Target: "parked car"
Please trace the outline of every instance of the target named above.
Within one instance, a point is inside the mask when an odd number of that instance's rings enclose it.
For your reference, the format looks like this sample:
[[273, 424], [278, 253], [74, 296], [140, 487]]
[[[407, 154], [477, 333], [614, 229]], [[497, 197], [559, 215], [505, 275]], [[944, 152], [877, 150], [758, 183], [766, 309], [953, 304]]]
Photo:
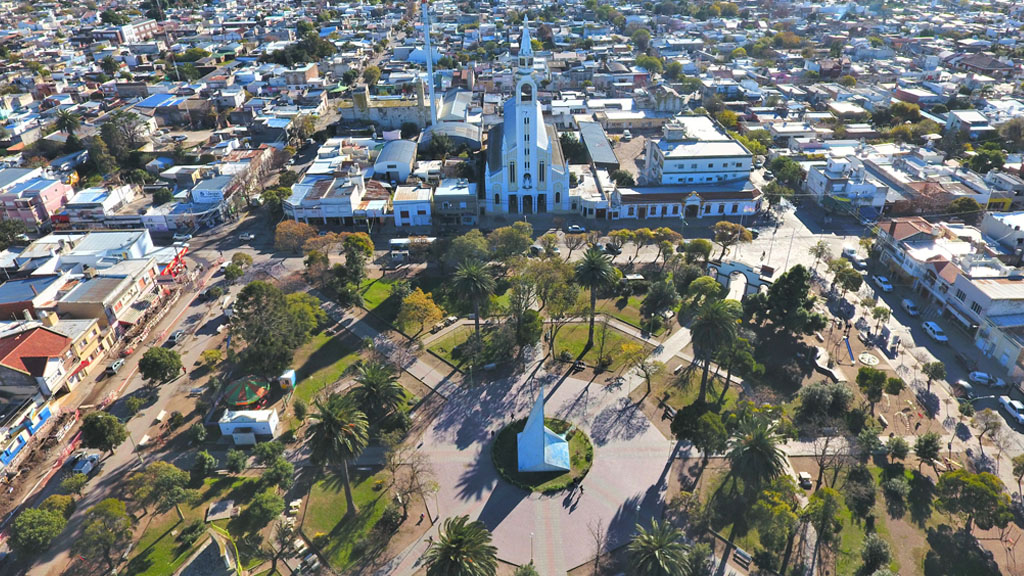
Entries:
[[581, 233], [586, 233], [586, 228], [580, 225], [569, 225], [565, 230], [566, 233], [576, 234]]
[[1002, 379], [981, 371], [971, 371], [968, 376], [968, 381], [978, 384], [983, 384], [996, 389], [1004, 389], [1008, 387], [1007, 383]]
[[192, 234], [184, 233], [175, 233], [172, 239], [176, 242], [182, 242], [191, 240], [193, 238]]
[[182, 340], [183, 340], [185, 336], [185, 332], [182, 330], [177, 330], [171, 334], [168, 340], [172, 345], [176, 345]]
[[873, 276], [873, 280], [880, 290], [885, 293], [889, 293], [893, 291], [893, 286], [887, 277], [879, 275]]
[[900, 302], [902, 307], [910, 316], [915, 317], [919, 315], [920, 311], [916, 305], [912, 300], [908, 299], [904, 299]]
[[117, 359], [107, 367], [105, 372], [109, 375], [115, 375], [123, 366], [126, 360], [122, 359]]
[[1024, 425], [1024, 404], [1017, 400], [1012, 399], [1008, 396], [999, 396], [999, 404], [1016, 423]]
[[82, 453], [78, 455], [71, 473], [76, 474], [80, 473], [88, 476], [96, 467], [96, 466], [99, 461], [99, 454], [93, 453], [90, 454]]
[[240, 234], [239, 239], [242, 241], [251, 241], [255, 239], [255, 234], [248, 232]]
[[974, 388], [971, 384], [964, 380], [957, 380], [952, 386], [953, 396], [961, 400], [970, 400], [976, 398], [976, 393]]
[[928, 336], [937, 342], [941, 342], [943, 343], [948, 342], [948, 338], [938, 324], [932, 321], [927, 321], [922, 324], [922, 327]]
[[809, 472], [802, 471], [797, 474], [798, 479], [798, 483], [801, 488], [806, 489], [810, 489], [812, 486], [812, 478]]

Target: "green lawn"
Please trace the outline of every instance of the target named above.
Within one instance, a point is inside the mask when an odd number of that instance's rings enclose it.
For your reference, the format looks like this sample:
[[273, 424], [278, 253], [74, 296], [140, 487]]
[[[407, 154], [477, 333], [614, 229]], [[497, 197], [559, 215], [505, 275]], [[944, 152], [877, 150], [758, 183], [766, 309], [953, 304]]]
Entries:
[[322, 333], [315, 336], [295, 353], [293, 365], [298, 367], [296, 371], [297, 382], [295, 396], [309, 403], [321, 389], [339, 380], [346, 370], [358, 361], [361, 342], [349, 335], [342, 335], [331, 337]]
[[[864, 547], [864, 540], [867, 536], [864, 523], [856, 524], [849, 509], [844, 507], [840, 519], [843, 523], [843, 529], [839, 535], [839, 548], [836, 555], [836, 575], [841, 576], [854, 576], [864, 562], [860, 559], [860, 549]], [[903, 543], [893, 541], [885, 522], [890, 517], [886, 511], [886, 498], [882, 494], [882, 490], [880, 486], [871, 512], [874, 516], [874, 530], [888, 542], [893, 551], [893, 562], [888, 567], [895, 574], [899, 573], [899, 564], [896, 560], [895, 550]], [[875, 466], [869, 466], [873, 475], [878, 479], [882, 473], [882, 469]]]
[[[394, 324], [400, 309], [401, 302], [391, 296], [392, 287], [397, 278], [386, 278], [366, 279], [361, 286], [362, 297], [364, 301], [363, 307], [371, 311], [381, 319], [390, 324]], [[414, 289], [418, 287], [426, 293], [432, 293], [441, 283], [443, 278], [431, 275], [429, 276], [418, 276], [408, 279], [410, 286]]]
[[[611, 356], [613, 362], [607, 369], [611, 371], [616, 371], [623, 367], [621, 348], [622, 344], [635, 341], [632, 338], [610, 326], [595, 322], [594, 346], [586, 353], [583, 359], [587, 365], [594, 366], [598, 364], [601, 355]], [[556, 340], [556, 357], [564, 350], [568, 350], [573, 359], [577, 358], [584, 348], [587, 342], [589, 327], [587, 322], [568, 324], [559, 331]]]
[[[689, 382], [685, 385], [676, 382], [684, 373], [677, 376], [671, 373], [679, 363], [673, 361], [666, 365], [659, 386], [658, 378], [652, 379], [656, 382], [654, 386], [655, 390], [664, 388], [663, 394], [667, 394], [665, 404], [677, 410], [694, 403], [699, 395], [702, 372], [700, 369], [694, 369], [689, 374]], [[722, 410], [724, 412], [732, 409], [738, 400], [742, 390], [734, 377], [723, 399]], [[725, 382], [724, 374], [716, 378], [713, 371], [709, 375], [708, 395], [707, 402], [716, 402]]]
[[191, 522], [204, 519], [206, 510], [214, 501], [227, 497], [243, 504], [246, 500], [245, 495], [251, 492], [252, 482], [247, 483], [245, 478], [208, 478], [201, 489], [198, 502], [194, 506], [182, 505], [181, 510], [185, 519], [182, 523], [174, 510], [154, 518], [149, 515], [143, 517], [142, 522], [147, 522], [152, 518], [134, 549], [137, 553], [128, 564], [127, 573], [133, 576], [165, 576], [174, 573], [209, 536], [205, 533], [190, 546], [184, 546], [172, 532], [180, 532]]
[[[644, 319], [640, 313], [640, 309], [643, 299], [636, 296], [631, 296], [627, 299], [622, 298], [599, 300], [597, 307], [597, 312], [616, 318], [639, 329], [644, 329]], [[675, 317], [670, 320], [662, 322], [662, 326], [653, 335], [659, 335], [665, 332], [665, 326], [672, 322], [676, 322]]]
[[432, 343], [428, 348], [431, 351], [454, 365], [458, 365], [459, 361], [455, 360], [452, 355], [453, 350], [468, 339], [473, 333], [475, 329], [471, 326], [458, 326]]
[[336, 571], [344, 571], [360, 559], [360, 555], [367, 551], [369, 547], [356, 545], [366, 540], [371, 530], [381, 518], [389, 500], [387, 491], [376, 489], [376, 483], [385, 479], [384, 472], [368, 476], [352, 469], [353, 495], [358, 512], [352, 519], [344, 519], [347, 508], [341, 476], [329, 476], [318, 481], [311, 489], [302, 524], [304, 534], [322, 546], [322, 550]]

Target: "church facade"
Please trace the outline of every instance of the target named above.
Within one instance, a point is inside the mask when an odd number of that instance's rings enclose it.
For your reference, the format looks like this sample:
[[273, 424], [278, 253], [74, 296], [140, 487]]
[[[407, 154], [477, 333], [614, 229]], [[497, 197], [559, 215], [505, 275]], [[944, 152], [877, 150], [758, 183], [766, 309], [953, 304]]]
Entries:
[[528, 26], [528, 21], [524, 21], [521, 45], [518, 57], [517, 81], [512, 96], [504, 103], [503, 122], [489, 130], [485, 185], [486, 192], [485, 211], [492, 214], [528, 214], [552, 212], [566, 212], [570, 209], [569, 186], [569, 169], [562, 152], [555, 127], [544, 121], [541, 106], [537, 98], [537, 86], [533, 77], [533, 53]]

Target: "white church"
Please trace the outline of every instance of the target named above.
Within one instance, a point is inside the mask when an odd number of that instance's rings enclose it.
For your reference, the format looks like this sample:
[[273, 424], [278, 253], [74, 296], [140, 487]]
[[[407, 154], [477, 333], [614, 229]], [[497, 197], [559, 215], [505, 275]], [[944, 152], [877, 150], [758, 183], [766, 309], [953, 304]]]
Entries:
[[489, 130], [486, 178], [486, 213], [526, 214], [569, 211], [569, 169], [562, 152], [555, 127], [544, 122], [541, 106], [537, 98], [537, 87], [533, 77], [534, 62], [528, 21], [524, 21], [520, 48], [518, 56], [517, 85], [512, 97], [505, 101], [503, 123]]

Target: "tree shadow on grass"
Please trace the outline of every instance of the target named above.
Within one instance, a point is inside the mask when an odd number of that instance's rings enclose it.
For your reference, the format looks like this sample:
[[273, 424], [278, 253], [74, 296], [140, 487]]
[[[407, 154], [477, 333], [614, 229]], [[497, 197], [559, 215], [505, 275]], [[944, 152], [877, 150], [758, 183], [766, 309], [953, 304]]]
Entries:
[[919, 472], [914, 471], [912, 480], [910, 482], [910, 492], [907, 501], [912, 521], [922, 527], [932, 515], [935, 487], [930, 478]]
[[361, 343], [352, 335], [340, 335], [331, 338], [323, 345], [311, 354], [297, 370], [299, 380], [307, 378], [319, 371], [331, 366], [346, 356], [359, 350]]

